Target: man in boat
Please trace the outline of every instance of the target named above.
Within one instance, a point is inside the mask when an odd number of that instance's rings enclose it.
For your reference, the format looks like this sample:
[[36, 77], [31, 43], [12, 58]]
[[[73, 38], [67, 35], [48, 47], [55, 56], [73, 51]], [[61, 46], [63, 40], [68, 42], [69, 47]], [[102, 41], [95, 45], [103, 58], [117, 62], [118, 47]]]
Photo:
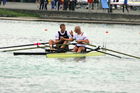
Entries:
[[[49, 40], [50, 50], [55, 50], [56, 49], [61, 51], [59, 52], [65, 52], [69, 49], [67, 44], [68, 44], [69, 41], [73, 39], [72, 38], [71, 34], [67, 31], [66, 32], [66, 28], [65, 24], [61, 24], [60, 27], [60, 31], [57, 32], [55, 36], [55, 40]], [[57, 45], [56, 46], [54, 49], [53, 45]]]
[[76, 26], [74, 32], [77, 33], [73, 36], [73, 40], [76, 40], [77, 43], [73, 49], [73, 53], [74, 52], [80, 53], [86, 50], [85, 45], [86, 44], [90, 43], [89, 42], [88, 38], [87, 37], [83, 31], [82, 33], [80, 26]]

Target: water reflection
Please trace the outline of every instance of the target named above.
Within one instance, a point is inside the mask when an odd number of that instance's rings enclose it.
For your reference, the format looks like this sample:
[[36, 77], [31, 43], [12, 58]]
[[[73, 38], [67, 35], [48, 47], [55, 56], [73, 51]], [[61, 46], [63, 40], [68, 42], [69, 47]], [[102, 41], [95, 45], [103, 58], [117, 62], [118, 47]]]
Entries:
[[76, 62], [86, 62], [86, 57], [81, 57], [77, 58], [72, 59]]
[[86, 57], [79, 57], [75, 58], [56, 58], [57, 61], [62, 62], [86, 62]]

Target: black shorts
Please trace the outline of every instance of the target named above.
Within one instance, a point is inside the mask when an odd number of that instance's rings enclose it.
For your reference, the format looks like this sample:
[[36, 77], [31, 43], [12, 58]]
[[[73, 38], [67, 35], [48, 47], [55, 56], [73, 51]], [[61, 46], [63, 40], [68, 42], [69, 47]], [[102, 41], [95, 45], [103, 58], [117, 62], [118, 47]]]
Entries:
[[[60, 49], [60, 48], [64, 42], [65, 41], [61, 41], [56, 44], [56, 49]], [[65, 45], [65, 48], [63, 48], [68, 50], [69, 49], [68, 45]]]

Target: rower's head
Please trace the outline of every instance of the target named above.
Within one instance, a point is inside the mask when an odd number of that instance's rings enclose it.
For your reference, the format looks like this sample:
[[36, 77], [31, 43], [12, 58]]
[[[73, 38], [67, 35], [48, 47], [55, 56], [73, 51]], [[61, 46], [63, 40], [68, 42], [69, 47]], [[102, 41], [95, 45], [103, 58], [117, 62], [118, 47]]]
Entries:
[[64, 32], [66, 28], [65, 25], [66, 24], [60, 24], [61, 33], [62, 32]]
[[81, 30], [80, 26], [76, 26], [74, 31], [76, 32], [74, 33], [81, 34]]

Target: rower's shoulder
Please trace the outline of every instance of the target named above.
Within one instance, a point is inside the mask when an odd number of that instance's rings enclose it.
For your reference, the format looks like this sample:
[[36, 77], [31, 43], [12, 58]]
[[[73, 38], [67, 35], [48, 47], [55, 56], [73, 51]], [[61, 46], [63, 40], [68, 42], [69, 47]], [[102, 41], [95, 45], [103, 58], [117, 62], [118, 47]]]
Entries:
[[87, 36], [87, 33], [86, 32], [82, 32], [82, 36]]

